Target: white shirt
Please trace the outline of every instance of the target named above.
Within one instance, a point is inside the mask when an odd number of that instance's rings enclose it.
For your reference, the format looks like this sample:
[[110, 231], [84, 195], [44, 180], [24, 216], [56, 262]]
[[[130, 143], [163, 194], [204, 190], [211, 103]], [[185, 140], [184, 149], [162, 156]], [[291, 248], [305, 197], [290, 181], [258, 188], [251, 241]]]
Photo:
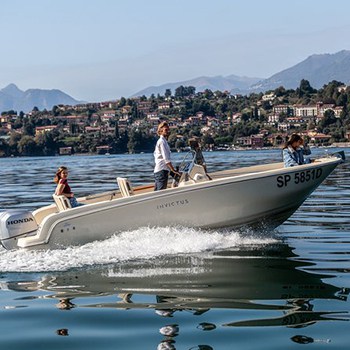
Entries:
[[170, 157], [171, 152], [167, 141], [164, 136], [161, 135], [157, 142], [154, 153], [155, 164], [154, 173], [158, 172], [162, 170], [169, 170], [169, 168], [166, 164], [171, 162]]

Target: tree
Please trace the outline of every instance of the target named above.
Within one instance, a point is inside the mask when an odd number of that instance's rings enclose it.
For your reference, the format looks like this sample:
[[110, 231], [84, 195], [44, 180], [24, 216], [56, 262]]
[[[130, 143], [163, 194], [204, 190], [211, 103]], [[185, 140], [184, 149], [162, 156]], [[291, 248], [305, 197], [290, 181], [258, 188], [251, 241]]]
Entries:
[[57, 152], [59, 147], [58, 146], [54, 132], [46, 132], [41, 134], [40, 134], [35, 137], [35, 141], [38, 149], [38, 152], [42, 155], [46, 155], [44, 156], [51, 155], [55, 155]]
[[261, 106], [262, 106], [263, 109], [267, 111], [268, 111], [272, 110], [272, 106], [270, 102], [271, 101], [263, 101]]
[[210, 134], [204, 134], [202, 138], [202, 143], [204, 147], [208, 148], [212, 148], [212, 146], [213, 146], [215, 142], [213, 138]]
[[21, 137], [21, 135], [20, 134], [16, 132], [12, 132], [10, 136], [9, 143], [8, 141], [9, 147], [9, 153], [12, 155], [17, 155], [18, 153], [18, 142], [20, 141]]
[[147, 134], [145, 130], [136, 129], [132, 129], [129, 134], [129, 139], [127, 145], [130, 154], [131, 153], [138, 153], [142, 151], [146, 151], [153, 150], [155, 142], [155, 141], [154, 137], [148, 134]]
[[54, 116], [58, 116], [59, 114], [59, 109], [57, 105], [54, 105], [52, 108], [52, 115]]
[[33, 120], [31, 119], [29, 120], [25, 120], [23, 127], [23, 131], [24, 135], [34, 136], [35, 132], [35, 125]]
[[341, 93], [336, 100], [336, 104], [337, 106], [341, 106], [346, 107], [348, 102], [348, 97], [345, 93]]
[[125, 106], [127, 101], [125, 101], [127, 100], [123, 97], [122, 96], [119, 102], [118, 107], [120, 108]]
[[333, 110], [332, 110], [329, 109], [324, 112], [324, 116], [322, 120], [319, 123], [319, 128], [324, 129], [337, 122], [337, 117], [336, 119], [335, 114]]
[[17, 112], [13, 110], [8, 110], [10, 111], [4, 111], [0, 114], [3, 115], [17, 115]]
[[9, 146], [7, 142], [5, 140], [1, 139], [0, 140], [0, 157], [7, 156], [9, 156], [10, 155], [9, 150]]
[[184, 86], [180, 85], [182, 86], [179, 86], [179, 87], [175, 89], [175, 97], [177, 98], [181, 98], [185, 96], [185, 91], [183, 90], [185, 90]]
[[118, 123], [115, 123], [114, 134], [115, 139], [119, 139], [120, 136], [119, 131]]
[[166, 89], [165, 91], [165, 95], [163, 95], [167, 98], [171, 97], [172, 95], [171, 89]]
[[119, 137], [115, 142], [115, 148], [113, 151], [116, 153], [124, 153], [128, 151], [127, 146], [129, 139], [128, 133], [125, 129], [124, 131], [119, 133]]
[[23, 118], [17, 118], [13, 124], [13, 128], [15, 129], [19, 129], [23, 127]]
[[204, 90], [203, 94], [206, 99], [212, 99], [214, 97], [214, 93], [209, 89], [205, 89], [205, 92]]
[[175, 146], [176, 150], [181, 150], [186, 147], [186, 143], [185, 143], [184, 139], [180, 138], [182, 139], [177, 139], [175, 143]]
[[278, 97], [284, 96], [286, 93], [286, 91], [284, 87], [282, 86], [279, 87], [274, 90], [274, 93], [277, 98]]
[[328, 103], [332, 104], [336, 103], [336, 102], [338, 98], [341, 93], [342, 92], [338, 91], [338, 87], [344, 85], [344, 84], [335, 80], [334, 80], [329, 83], [323, 86], [323, 88], [318, 91], [318, 95], [319, 99], [323, 101], [324, 103]]
[[185, 87], [181, 85], [177, 89], [176, 87], [175, 93], [175, 97], [181, 98], [184, 97], [190, 96], [195, 94], [195, 87], [191, 86]]
[[27, 156], [31, 156], [36, 155], [37, 146], [32, 136], [23, 136], [18, 143], [18, 152], [22, 155]]
[[318, 91], [314, 89], [313, 89], [310, 84], [308, 80], [304, 79], [302, 79], [300, 83], [299, 89], [298, 87], [296, 91], [296, 92], [299, 97], [304, 97], [304, 96], [308, 97], [311, 95], [309, 94], [315, 93]]

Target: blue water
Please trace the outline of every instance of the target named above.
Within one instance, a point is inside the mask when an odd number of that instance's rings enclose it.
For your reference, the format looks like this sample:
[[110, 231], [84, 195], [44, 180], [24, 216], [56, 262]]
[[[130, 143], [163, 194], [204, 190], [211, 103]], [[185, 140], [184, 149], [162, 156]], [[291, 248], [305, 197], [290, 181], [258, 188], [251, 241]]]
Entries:
[[[338, 167], [287, 222], [272, 232], [228, 232], [197, 230], [181, 227], [155, 228], [143, 228], [119, 234], [105, 241], [54, 251], [0, 251], [0, 349], [201, 349], [297, 349], [307, 345], [315, 349], [348, 349], [350, 338], [349, 290], [350, 283], [350, 166], [347, 162]], [[17, 208], [33, 209], [51, 202], [55, 186], [52, 179], [56, 169], [62, 164], [70, 168], [70, 185], [77, 196], [116, 189], [116, 176], [128, 176], [134, 185], [152, 181], [152, 154], [135, 155], [87, 156], [0, 159], [0, 209]], [[211, 152], [205, 156], [210, 171], [280, 160], [280, 151], [265, 150], [259, 151]], [[312, 153], [319, 155], [336, 150], [317, 149]], [[173, 154], [174, 159], [179, 162], [184, 154]], [[346, 156], [350, 158], [350, 150], [346, 148]]]

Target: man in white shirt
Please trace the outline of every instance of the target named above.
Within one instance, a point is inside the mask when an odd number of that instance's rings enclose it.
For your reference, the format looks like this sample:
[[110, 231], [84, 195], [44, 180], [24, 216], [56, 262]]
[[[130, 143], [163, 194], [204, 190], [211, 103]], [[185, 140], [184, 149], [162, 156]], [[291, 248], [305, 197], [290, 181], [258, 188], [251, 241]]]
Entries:
[[154, 190], [156, 191], [166, 189], [167, 187], [169, 172], [170, 171], [176, 175], [180, 175], [175, 169], [172, 164], [170, 159], [171, 153], [167, 140], [170, 134], [169, 126], [167, 122], [163, 122], [158, 125], [157, 134], [160, 136], [157, 142], [154, 153], [155, 164], [154, 173], [155, 181], [155, 185]]

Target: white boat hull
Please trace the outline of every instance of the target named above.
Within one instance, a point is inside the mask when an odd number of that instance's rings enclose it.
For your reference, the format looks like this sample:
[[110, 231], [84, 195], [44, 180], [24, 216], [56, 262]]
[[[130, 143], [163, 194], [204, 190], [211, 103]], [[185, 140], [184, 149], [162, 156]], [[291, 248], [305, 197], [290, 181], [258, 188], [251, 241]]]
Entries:
[[[151, 190], [123, 198], [118, 195], [97, 202], [90, 201], [88, 197], [82, 200], [86, 205], [72, 209], [56, 212], [55, 206], [50, 206], [32, 213], [40, 225], [37, 231], [24, 237], [19, 237], [14, 240], [2, 240], [3, 245], [7, 248], [61, 248], [73, 245], [80, 245], [97, 240], [106, 239], [115, 233], [147, 226], [155, 227], [180, 226], [211, 229], [247, 226], [257, 226], [267, 228], [275, 228], [289, 218], [334, 169], [341, 161], [338, 157], [322, 159], [312, 164], [289, 168], [285, 168], [280, 163], [276, 164], [246, 168], [212, 174], [213, 180], [155, 192]], [[41, 214], [48, 211], [49, 215]]]

